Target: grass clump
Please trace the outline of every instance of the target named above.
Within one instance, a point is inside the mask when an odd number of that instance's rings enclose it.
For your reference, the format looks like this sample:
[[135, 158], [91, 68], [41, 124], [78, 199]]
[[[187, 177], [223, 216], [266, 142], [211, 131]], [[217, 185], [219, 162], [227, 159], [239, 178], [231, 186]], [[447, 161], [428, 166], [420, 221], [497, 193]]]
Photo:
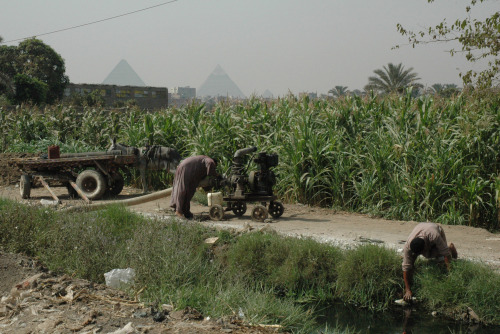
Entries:
[[127, 241], [134, 230], [146, 220], [142, 217], [132, 213], [119, 206], [111, 206], [104, 210], [73, 215], [69, 215], [54, 213], [54, 220], [46, 222], [46, 229], [38, 238], [38, 255], [52, 270], [69, 272], [99, 283], [104, 281], [103, 273], [115, 268], [126, 268], [129, 262], [128, 258], [129, 250], [127, 246]]
[[401, 290], [400, 282], [401, 280], [401, 258], [397, 255], [395, 251], [373, 245], [363, 245], [351, 251], [348, 251], [344, 259], [339, 265], [338, 269], [337, 294], [340, 299], [359, 306], [377, 310], [387, 309], [397, 297]]
[[0, 246], [6, 250], [12, 252], [24, 253], [32, 256], [37, 253], [39, 246], [37, 243], [38, 238], [47, 230], [45, 224], [50, 224], [55, 218], [54, 212], [48, 209], [29, 207], [16, 202], [0, 198]]
[[419, 296], [431, 308], [437, 310], [444, 314], [459, 315], [463, 313], [469, 307], [480, 316], [483, 322], [500, 324], [500, 275], [497, 274], [484, 264], [475, 263], [463, 260], [452, 261], [451, 269], [448, 273], [444, 268], [436, 266], [434, 263], [428, 262], [423, 263], [415, 276], [415, 280]]
[[258, 232], [242, 235], [234, 245], [227, 251], [227, 258], [229, 269], [236, 275], [251, 282], [259, 282], [267, 284], [283, 295], [291, 295], [304, 300], [320, 299], [325, 300], [333, 296], [333, 284], [337, 278], [335, 268], [342, 255], [339, 249], [317, 242], [311, 239], [300, 239], [285, 237], [272, 233], [266, 234]]

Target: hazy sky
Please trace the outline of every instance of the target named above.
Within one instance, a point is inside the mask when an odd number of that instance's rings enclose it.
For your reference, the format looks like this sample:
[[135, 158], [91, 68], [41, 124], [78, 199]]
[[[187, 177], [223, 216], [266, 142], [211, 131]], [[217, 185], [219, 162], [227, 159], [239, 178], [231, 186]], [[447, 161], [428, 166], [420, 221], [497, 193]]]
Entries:
[[[347, 86], [350, 90], [362, 89], [375, 69], [381, 68], [391, 62], [413, 68], [425, 86], [440, 83], [453, 83], [462, 86], [458, 73], [471, 67], [460, 54], [452, 57], [446, 52], [451, 46], [443, 44], [413, 48], [407, 46], [393, 51], [392, 46], [408, 43], [396, 30], [396, 23], [415, 30], [438, 23], [445, 18], [453, 19], [465, 16], [465, 8], [469, 1], [461, 0], [438, 0], [431, 4], [423, 0], [178, 0], [162, 6], [106, 21], [39, 37], [63, 57], [70, 81], [76, 83], [101, 83], [121, 59], [125, 59], [148, 86], [188, 86], [199, 88], [214, 69], [218, 63], [246, 95], [259, 94], [268, 89], [276, 96], [288, 93], [310, 92], [325, 93], [336, 85]], [[0, 0], [0, 33], [7, 45], [17, 45], [20, 41], [12, 42], [7, 41], [45, 33], [112, 17], [167, 2], [160, 0]], [[494, 0], [473, 8], [473, 16], [484, 17], [500, 10], [500, 2]]]

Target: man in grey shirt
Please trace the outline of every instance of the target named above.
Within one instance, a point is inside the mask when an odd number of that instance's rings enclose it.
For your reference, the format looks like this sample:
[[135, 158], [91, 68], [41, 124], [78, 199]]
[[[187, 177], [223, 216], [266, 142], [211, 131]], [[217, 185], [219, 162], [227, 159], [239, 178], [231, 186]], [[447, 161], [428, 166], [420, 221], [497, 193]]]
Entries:
[[457, 252], [453, 243], [447, 244], [446, 236], [441, 226], [435, 223], [419, 223], [410, 234], [403, 250], [403, 262], [402, 264], [405, 287], [404, 301], [411, 301], [412, 297], [411, 285], [410, 283], [413, 275], [414, 265], [415, 261], [420, 254], [427, 258], [435, 258], [439, 261], [445, 260], [444, 261], [448, 270], [451, 258], [457, 258]]

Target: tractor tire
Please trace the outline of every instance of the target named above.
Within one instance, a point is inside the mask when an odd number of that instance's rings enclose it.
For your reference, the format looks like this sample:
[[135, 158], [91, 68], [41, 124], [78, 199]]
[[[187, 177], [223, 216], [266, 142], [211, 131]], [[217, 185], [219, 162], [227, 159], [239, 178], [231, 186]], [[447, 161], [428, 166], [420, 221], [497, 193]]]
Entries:
[[91, 169], [87, 169], [80, 173], [77, 178], [76, 181], [77, 186], [79, 187], [88, 199], [92, 200], [101, 199], [105, 192], [107, 188], [107, 184], [105, 178], [102, 173]]

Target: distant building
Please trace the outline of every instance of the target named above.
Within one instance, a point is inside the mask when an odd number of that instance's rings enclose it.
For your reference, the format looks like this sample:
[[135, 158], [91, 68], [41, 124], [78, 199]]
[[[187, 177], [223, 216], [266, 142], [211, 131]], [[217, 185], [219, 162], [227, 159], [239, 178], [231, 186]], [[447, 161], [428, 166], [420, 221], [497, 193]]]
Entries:
[[310, 99], [317, 99], [317, 93], [307, 92], [302, 92], [300, 93], [299, 94], [299, 98], [302, 98], [307, 96]]
[[84, 95], [97, 91], [104, 100], [106, 105], [110, 107], [125, 103], [130, 100], [135, 100], [137, 105], [138, 106], [143, 109], [159, 109], [168, 107], [168, 89], [165, 87], [128, 86], [89, 84], [76, 84], [70, 83], [64, 93], [64, 100], [69, 101], [75, 94]]
[[170, 89], [168, 94], [169, 104], [171, 106], [180, 107], [188, 104], [195, 100], [196, 100], [196, 88], [192, 88], [188, 86], [186, 87], [175, 87]]
[[169, 90], [173, 97], [174, 95], [180, 97], [178, 98], [187, 99], [192, 99], [196, 98], [196, 88], [192, 88], [188, 86], [186, 87], [175, 87]]

